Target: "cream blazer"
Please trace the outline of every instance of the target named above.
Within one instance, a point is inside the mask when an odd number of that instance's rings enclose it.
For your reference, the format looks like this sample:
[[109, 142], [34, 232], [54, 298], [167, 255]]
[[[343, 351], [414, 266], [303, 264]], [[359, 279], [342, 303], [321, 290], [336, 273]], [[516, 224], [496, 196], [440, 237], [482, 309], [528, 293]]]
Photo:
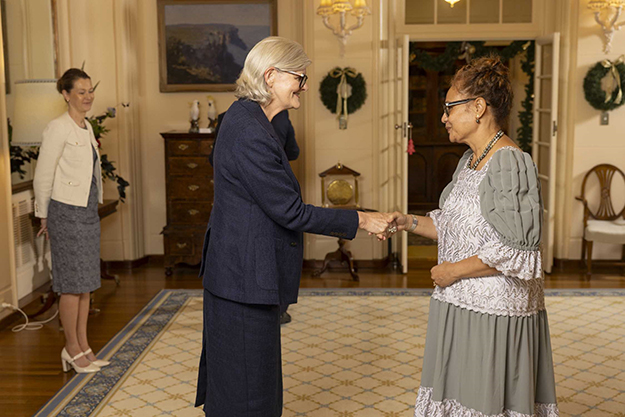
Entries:
[[35, 198], [35, 216], [41, 218], [47, 218], [49, 204], [51, 199], [68, 204], [83, 207], [87, 207], [94, 166], [92, 144], [96, 151], [98, 160], [96, 173], [99, 201], [103, 203], [103, 198], [100, 156], [97, 143], [90, 123], [86, 122], [87, 130], [80, 128], [67, 112], [49, 123], [44, 131], [33, 183]]

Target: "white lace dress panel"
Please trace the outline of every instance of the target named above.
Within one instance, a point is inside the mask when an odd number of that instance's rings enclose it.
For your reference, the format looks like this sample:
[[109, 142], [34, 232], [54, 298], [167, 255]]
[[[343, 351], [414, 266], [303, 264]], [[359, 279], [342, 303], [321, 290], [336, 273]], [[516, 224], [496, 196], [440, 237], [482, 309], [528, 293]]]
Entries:
[[442, 417], [450, 416], [459, 417], [559, 417], [559, 411], [556, 404], [547, 404], [535, 403], [534, 408], [534, 413], [530, 415], [508, 410], [502, 410], [502, 412], [494, 415], [485, 414], [476, 410], [464, 406], [457, 401], [452, 399], [448, 399], [441, 401], [436, 401], [432, 400], [432, 388], [420, 387], [415, 409], [415, 416]]
[[463, 168], [453, 189], [442, 207], [427, 214], [432, 218], [438, 234], [438, 261], [458, 262], [476, 255], [486, 264], [502, 272], [496, 275], [474, 278], [464, 278], [445, 288], [436, 287], [432, 297], [442, 302], [446, 302], [476, 312], [506, 316], [530, 316], [544, 309], [542, 262], [540, 251], [530, 251], [513, 248], [504, 244], [493, 227], [482, 216], [480, 206], [479, 185], [486, 175], [489, 163], [484, 168], [478, 171]]

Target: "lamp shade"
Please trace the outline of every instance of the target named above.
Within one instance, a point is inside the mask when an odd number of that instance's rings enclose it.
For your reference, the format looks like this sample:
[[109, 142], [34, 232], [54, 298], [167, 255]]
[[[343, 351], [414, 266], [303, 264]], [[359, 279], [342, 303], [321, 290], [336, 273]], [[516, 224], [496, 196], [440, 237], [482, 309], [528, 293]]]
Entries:
[[608, 7], [609, 3], [605, 0], [590, 0], [588, 3], [588, 8], [596, 12]]
[[11, 124], [13, 128], [11, 141], [13, 146], [38, 146], [42, 141], [42, 133], [49, 122], [63, 114], [67, 109], [66, 103], [56, 89], [56, 79], [34, 79], [32, 80], [26, 80], [16, 81], [14, 87], [15, 101], [14, 116]]
[[352, 6], [349, 0], [334, 0], [332, 7], [334, 13], [348, 12], [352, 10]]

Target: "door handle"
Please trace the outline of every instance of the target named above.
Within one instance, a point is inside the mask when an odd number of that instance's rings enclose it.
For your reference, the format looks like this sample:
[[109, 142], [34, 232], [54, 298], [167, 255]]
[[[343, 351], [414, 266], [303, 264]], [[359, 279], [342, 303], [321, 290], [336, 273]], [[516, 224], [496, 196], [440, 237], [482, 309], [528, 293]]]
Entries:
[[413, 126], [411, 122], [405, 122], [400, 125], [395, 123], [394, 127], [397, 131], [397, 129], [402, 129], [402, 134], [403, 136], [408, 138], [412, 138], [412, 130]]
[[552, 136], [555, 136], [558, 130], [557, 122], [554, 119], [552, 129]]

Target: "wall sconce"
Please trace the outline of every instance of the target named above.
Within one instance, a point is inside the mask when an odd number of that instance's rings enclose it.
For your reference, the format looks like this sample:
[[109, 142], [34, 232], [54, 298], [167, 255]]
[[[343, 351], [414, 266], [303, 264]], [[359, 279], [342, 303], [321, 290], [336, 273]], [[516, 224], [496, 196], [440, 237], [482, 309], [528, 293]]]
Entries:
[[[588, 8], [594, 12], [596, 21], [601, 27], [604, 33], [605, 42], [604, 51], [607, 55], [611, 50], [611, 44], [615, 30], [619, 30], [625, 23], [625, 22], [616, 23], [621, 14], [625, 1], [625, 0], [590, 0], [588, 3]], [[603, 13], [605, 18], [602, 18], [602, 12], [604, 9], [608, 9], [607, 13]]]
[[[372, 13], [366, 4], [366, 0], [355, 0], [353, 7], [350, 0], [321, 0], [320, 6], [317, 9], [317, 14], [322, 16], [324, 25], [333, 32], [339, 41], [340, 51], [340, 57], [344, 56], [347, 39], [353, 31], [361, 27], [364, 22], [364, 17]], [[346, 27], [346, 16], [348, 12], [352, 15], [357, 18], [357, 22], [350, 27]], [[330, 24], [330, 16], [339, 15], [338, 25], [335, 27]]]
[[450, 4], [451, 8], [453, 8], [456, 3], [460, 1], [461, 0], [445, 0], [446, 2]]

